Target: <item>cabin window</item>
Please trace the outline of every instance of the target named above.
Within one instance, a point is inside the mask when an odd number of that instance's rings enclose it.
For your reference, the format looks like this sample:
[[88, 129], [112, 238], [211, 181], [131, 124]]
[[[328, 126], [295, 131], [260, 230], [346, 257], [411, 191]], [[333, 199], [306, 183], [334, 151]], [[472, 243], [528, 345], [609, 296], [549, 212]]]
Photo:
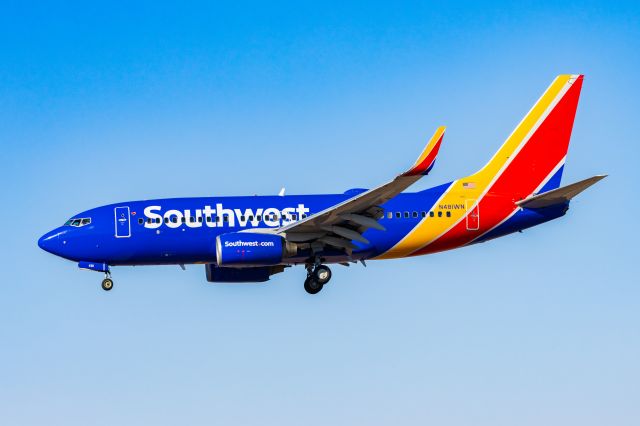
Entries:
[[438, 217], [442, 217], [442, 211], [438, 211]]
[[143, 224], [144, 223], [144, 219], [143, 218], [139, 218], [138, 221], [139, 224]]
[[186, 218], [184, 216], [181, 218], [181, 222], [184, 223], [186, 222]]
[[156, 218], [155, 221], [157, 223], [161, 223], [161, 218]]
[[172, 218], [171, 216], [171, 222], [173, 223], [177, 223], [177, 216], [173, 216]]
[[390, 219], [394, 218], [393, 217], [393, 213], [392, 212], [388, 212], [387, 214], [387, 218]]
[[167, 217], [165, 217], [164, 220], [165, 223], [169, 223], [169, 218]]
[[223, 222], [228, 222], [229, 218], [229, 217], [228, 215], [224, 215], [223, 218]]
[[406, 211], [404, 213], [404, 218], [408, 218], [410, 217], [410, 213]]
[[424, 218], [427, 216], [427, 212], [423, 211], [421, 213], [421, 217]]
[[447, 217], [451, 217], [451, 212], [449, 211], [447, 211], [446, 214]]
[[241, 215], [240, 218], [241, 221], [245, 221], [245, 216], [243, 215]]
[[418, 216], [418, 212], [414, 211], [412, 214], [413, 219], [414, 218], [417, 218]]
[[201, 223], [203, 222], [203, 218], [202, 216], [198, 216], [198, 222]]
[[257, 215], [257, 221], [261, 221], [262, 219], [262, 215]]
[[291, 216], [291, 220], [296, 221], [297, 219], [297, 214], [292, 214]]
[[401, 214], [400, 212], [396, 212], [396, 218], [400, 219], [401, 218]]
[[432, 211], [430, 211], [429, 214], [430, 217], [434, 217], [434, 212]]

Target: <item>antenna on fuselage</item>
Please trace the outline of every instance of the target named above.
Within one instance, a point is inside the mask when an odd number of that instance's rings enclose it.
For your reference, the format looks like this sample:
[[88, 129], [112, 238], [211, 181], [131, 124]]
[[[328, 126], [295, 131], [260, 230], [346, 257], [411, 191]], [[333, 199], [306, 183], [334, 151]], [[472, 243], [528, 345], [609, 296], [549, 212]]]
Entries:
[[285, 187], [282, 187], [279, 193], [277, 194], [280, 196], [284, 196], [285, 194]]

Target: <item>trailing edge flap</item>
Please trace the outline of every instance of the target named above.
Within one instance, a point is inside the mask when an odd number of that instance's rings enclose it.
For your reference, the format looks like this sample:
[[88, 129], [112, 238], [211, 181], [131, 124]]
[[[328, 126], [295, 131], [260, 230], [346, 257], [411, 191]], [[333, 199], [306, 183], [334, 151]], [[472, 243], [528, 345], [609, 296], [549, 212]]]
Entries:
[[520, 201], [516, 202], [517, 205], [524, 208], [533, 209], [543, 208], [564, 203], [568, 201], [589, 187], [606, 177], [608, 175], [597, 175], [590, 178], [562, 187], [540, 194], [532, 196]]

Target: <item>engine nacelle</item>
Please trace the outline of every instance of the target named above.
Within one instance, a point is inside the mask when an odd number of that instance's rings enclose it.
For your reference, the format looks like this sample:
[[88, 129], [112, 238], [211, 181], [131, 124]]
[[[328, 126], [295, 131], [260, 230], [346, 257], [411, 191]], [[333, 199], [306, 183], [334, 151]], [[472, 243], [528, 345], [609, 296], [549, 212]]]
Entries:
[[216, 247], [217, 265], [222, 266], [267, 266], [276, 265], [282, 262], [284, 258], [292, 256], [296, 254], [297, 248], [295, 244], [287, 242], [284, 238], [278, 235], [247, 232], [247, 233], [238, 232], [219, 235], [216, 239]]

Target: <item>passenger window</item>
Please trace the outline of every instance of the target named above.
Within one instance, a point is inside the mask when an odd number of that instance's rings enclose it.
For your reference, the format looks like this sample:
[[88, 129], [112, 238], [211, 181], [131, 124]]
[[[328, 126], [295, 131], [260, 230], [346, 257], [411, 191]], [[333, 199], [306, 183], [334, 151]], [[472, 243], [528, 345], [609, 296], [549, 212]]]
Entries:
[[253, 221], [253, 217], [251, 214], [248, 218], [249, 221]]
[[390, 219], [394, 218], [393, 217], [393, 213], [392, 212], [388, 212], [387, 214], [387, 218]]
[[151, 218], [147, 218], [147, 223], [152, 223], [154, 220]]
[[190, 220], [188, 220], [192, 223], [194, 223], [196, 220], [194, 216], [190, 216]]
[[245, 216], [243, 215], [241, 215], [240, 218], [241, 221], [244, 221], [245, 220]]
[[139, 224], [143, 224], [144, 223], [144, 219], [143, 218], [139, 218], [138, 222]]
[[297, 220], [297, 216], [296, 214], [292, 214], [291, 216], [291, 220], [295, 221]]
[[451, 217], [451, 212], [449, 211], [447, 211], [446, 214], [447, 217]]
[[198, 216], [198, 222], [201, 223], [203, 222], [203, 218], [202, 216]]
[[206, 222], [210, 223], [212, 220], [212, 216], [207, 216], [206, 218]]
[[409, 212], [405, 211], [404, 213], [404, 217], [407, 218], [411, 217], [410, 216]]
[[430, 217], [434, 217], [434, 212], [432, 211], [430, 211], [429, 214]]
[[165, 217], [164, 220], [165, 223], [169, 223], [169, 218], [167, 217]]
[[427, 216], [427, 212], [423, 211], [421, 213], [421, 217], [424, 218]]
[[414, 217], [412, 218], [417, 218], [418, 216], [418, 212], [414, 211], [412, 215]]
[[186, 222], [186, 218], [184, 216], [181, 218], [181, 222], [184, 223]]
[[261, 221], [262, 219], [262, 215], [257, 215], [257, 221]]
[[438, 211], [438, 217], [442, 217], [442, 211]]
[[156, 218], [155, 222], [157, 223], [161, 223], [161, 218]]
[[229, 217], [228, 215], [224, 215], [223, 217], [223, 221], [226, 222], [228, 222]]
[[399, 218], [397, 219], [401, 218], [401, 213], [400, 212], [396, 212], [396, 218]]

